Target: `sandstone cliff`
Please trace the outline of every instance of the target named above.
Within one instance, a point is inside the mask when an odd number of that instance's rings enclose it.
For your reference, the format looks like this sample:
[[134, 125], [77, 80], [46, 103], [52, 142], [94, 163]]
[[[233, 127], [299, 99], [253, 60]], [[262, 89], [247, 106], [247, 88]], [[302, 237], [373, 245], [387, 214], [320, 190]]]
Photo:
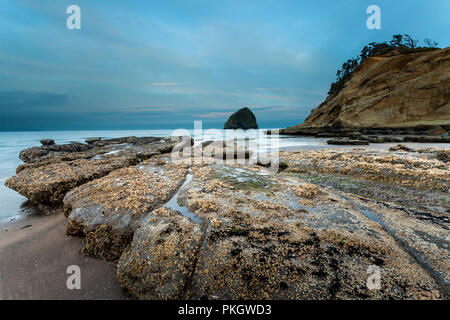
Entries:
[[407, 127], [444, 125], [445, 129], [450, 123], [450, 47], [445, 49], [405, 54], [401, 54], [395, 51], [384, 55], [367, 58], [355, 71], [351, 79], [340, 92], [334, 95], [330, 95], [320, 106], [313, 110], [303, 124], [295, 126], [282, 130], [282, 133], [309, 133], [313, 134], [324, 130], [316, 130], [320, 128], [403, 128]]

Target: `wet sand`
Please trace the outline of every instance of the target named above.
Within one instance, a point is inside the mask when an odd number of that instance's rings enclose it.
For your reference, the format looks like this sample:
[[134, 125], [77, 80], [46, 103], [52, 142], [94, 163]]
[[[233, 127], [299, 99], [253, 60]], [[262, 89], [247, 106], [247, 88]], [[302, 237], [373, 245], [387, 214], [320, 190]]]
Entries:
[[[61, 214], [41, 217], [33, 216], [5, 225], [0, 226], [0, 299], [76, 299], [80, 300], [87, 299], [127, 299], [116, 280], [116, 268], [114, 264], [109, 262], [98, 260], [84, 256], [79, 253], [82, 246], [82, 240], [76, 237], [66, 236], [66, 229], [67, 219]], [[81, 290], [69, 290], [66, 286], [67, 279], [70, 275], [66, 273], [68, 265], [78, 265], [81, 270]]]

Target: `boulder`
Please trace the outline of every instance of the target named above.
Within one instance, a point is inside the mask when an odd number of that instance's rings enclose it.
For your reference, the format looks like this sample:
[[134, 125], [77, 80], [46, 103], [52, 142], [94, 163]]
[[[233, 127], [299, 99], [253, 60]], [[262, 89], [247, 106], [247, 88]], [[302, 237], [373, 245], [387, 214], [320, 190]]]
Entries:
[[252, 111], [246, 107], [245, 107], [232, 114], [226, 122], [224, 126], [224, 129], [241, 129], [245, 130], [252, 129], [258, 129], [256, 118]]
[[90, 145], [94, 144], [94, 143], [99, 141], [103, 138], [99, 137], [91, 137], [86, 139], [85, 138], [85, 142]]
[[450, 162], [450, 150], [441, 150], [437, 152], [437, 159], [441, 161], [446, 163]]
[[131, 159], [123, 158], [98, 160], [92, 159], [79, 159], [68, 161], [60, 161], [37, 167], [27, 167], [21, 170], [14, 176], [8, 179], [4, 185], [16, 191], [28, 199], [31, 203], [55, 206], [60, 205], [66, 193], [76, 187], [92, 180], [100, 178], [117, 169], [138, 163], [136, 159]]
[[407, 146], [402, 144], [398, 144], [397, 146], [393, 147], [390, 148], [389, 151], [396, 152], [401, 151], [410, 152], [414, 152], [415, 150], [408, 147]]
[[56, 144], [55, 143], [55, 141], [51, 139], [42, 139], [41, 141], [40, 139], [40, 143], [44, 146], [48, 146]]

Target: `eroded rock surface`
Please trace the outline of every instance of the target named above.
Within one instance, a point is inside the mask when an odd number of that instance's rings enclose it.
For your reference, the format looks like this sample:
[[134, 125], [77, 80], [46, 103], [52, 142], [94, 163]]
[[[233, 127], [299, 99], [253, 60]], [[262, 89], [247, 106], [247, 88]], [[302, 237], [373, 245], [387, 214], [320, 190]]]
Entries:
[[80, 143], [73, 143], [60, 145], [56, 145], [51, 143], [46, 142], [50, 140], [42, 140], [45, 142], [41, 142], [43, 145], [39, 147], [34, 147], [26, 149], [20, 152], [19, 157], [23, 162], [28, 163], [35, 161], [40, 160], [45, 157], [49, 156], [51, 157], [56, 155], [67, 154], [65, 153], [83, 152], [91, 149], [91, 146]]
[[91, 145], [77, 143], [55, 146], [44, 146], [27, 149], [20, 153], [26, 163], [16, 169], [17, 174], [6, 181], [6, 186], [18, 192], [28, 198], [31, 202], [55, 206], [60, 205], [65, 194], [76, 187], [92, 180], [100, 178], [115, 170], [137, 164], [156, 155], [169, 152], [179, 143], [192, 144], [191, 139], [179, 139], [147, 137], [143, 138], [130, 137], [107, 140], [101, 140]]
[[[397, 299], [420, 298], [441, 298], [440, 289], [433, 279], [409, 255], [381, 225], [368, 218], [352, 200], [334, 192], [305, 182], [286, 173], [274, 175], [259, 167], [247, 167], [212, 165], [191, 168], [194, 178], [182, 191], [178, 201], [203, 222], [198, 223], [178, 212], [171, 210], [156, 210], [144, 221], [136, 232], [130, 248], [126, 250], [119, 261], [118, 280], [135, 298], [200, 299], [310, 299], [392, 298]], [[382, 269], [383, 285], [381, 290], [367, 290], [367, 270], [371, 265]]]
[[448, 151], [429, 148], [413, 150], [400, 145], [391, 152], [375, 152], [356, 149], [352, 151], [332, 150], [295, 153], [282, 153], [280, 157], [290, 164], [286, 174], [338, 191], [343, 191], [347, 200], [357, 210], [373, 219], [398, 240], [416, 260], [422, 261], [425, 268], [429, 270], [448, 292], [450, 275], [449, 267], [450, 233], [450, 209], [448, 193], [450, 186], [450, 165], [440, 156]]
[[128, 245], [141, 218], [153, 210], [164, 204], [173, 196], [185, 179], [187, 172], [187, 167], [183, 165], [167, 165], [163, 159], [152, 159], [135, 166], [117, 170], [104, 177], [82, 185], [69, 192], [64, 199], [64, 210], [68, 218], [68, 234], [85, 236], [86, 240], [84, 252], [92, 256], [114, 260], [119, 258], [125, 246]]
[[[68, 234], [85, 237], [84, 254], [118, 262], [117, 278], [121, 286], [135, 298], [142, 299], [447, 299], [449, 295], [449, 233], [450, 227], [448, 193], [450, 178], [448, 151], [428, 148], [414, 150], [400, 146], [389, 151], [368, 151], [363, 149], [292, 152], [281, 152], [279, 162], [283, 169], [279, 171], [249, 162], [250, 153], [241, 145], [226, 145], [233, 161], [240, 157], [244, 162], [232, 164], [225, 162], [219, 150], [225, 145], [221, 141], [193, 147], [190, 140], [180, 157], [163, 153], [174, 148], [173, 142], [156, 138], [115, 138], [110, 144], [98, 138], [91, 142], [92, 148], [82, 152], [66, 152], [38, 158], [19, 167], [16, 176], [7, 181], [36, 202], [57, 204], [63, 202], [68, 222]], [[381, 289], [371, 290], [367, 285], [368, 277], [379, 270], [381, 278]]]
[[313, 110], [303, 124], [294, 126], [281, 131], [286, 134], [315, 134], [327, 128], [348, 128], [352, 130], [366, 128], [375, 133], [379, 126], [381, 132], [394, 131], [400, 134], [403, 127], [407, 134], [414, 130], [427, 131], [432, 135], [442, 135], [448, 133], [450, 121], [450, 47], [445, 49], [407, 54], [392, 54], [369, 57], [357, 68], [352, 77], [338, 94], [332, 94], [319, 106]]
[[120, 260], [118, 266], [117, 278], [121, 286], [127, 290], [132, 296], [142, 299], [183, 299], [186, 295], [186, 290], [191, 280], [195, 268], [199, 247], [202, 241], [203, 231], [201, 226], [192, 222], [187, 218], [172, 210], [165, 208], [161, 208], [156, 210], [143, 221], [142, 225], [136, 232], [132, 243], [129, 249], [125, 251]]

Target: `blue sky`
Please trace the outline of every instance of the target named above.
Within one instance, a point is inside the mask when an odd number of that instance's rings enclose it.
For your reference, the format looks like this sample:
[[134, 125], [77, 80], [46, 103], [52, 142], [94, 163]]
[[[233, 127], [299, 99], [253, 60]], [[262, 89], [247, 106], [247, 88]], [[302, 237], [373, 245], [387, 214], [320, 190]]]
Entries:
[[[112, 0], [0, 0], [0, 130], [125, 129], [144, 129], [193, 128], [193, 120], [203, 120], [204, 127], [221, 127], [231, 113], [242, 107], [249, 107], [255, 114], [261, 128], [284, 127], [301, 123], [312, 109], [323, 101], [337, 70], [346, 59], [357, 55], [368, 42], [390, 40], [395, 33], [408, 33], [420, 41], [429, 36], [445, 48], [450, 42], [450, 1], [350, 0], [313, 1], [193, 0], [138, 1]], [[369, 30], [366, 26], [366, 8], [373, 3], [381, 7], [382, 30]], [[66, 29], [66, 8], [73, 3], [81, 7], [82, 30]]]

